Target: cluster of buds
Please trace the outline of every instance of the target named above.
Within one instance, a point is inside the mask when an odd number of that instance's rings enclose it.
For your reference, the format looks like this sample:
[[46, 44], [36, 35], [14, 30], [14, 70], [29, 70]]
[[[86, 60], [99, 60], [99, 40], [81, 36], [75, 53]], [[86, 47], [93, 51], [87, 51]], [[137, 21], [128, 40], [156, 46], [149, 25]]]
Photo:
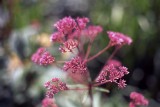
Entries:
[[47, 52], [45, 48], [40, 48], [32, 55], [31, 60], [36, 63], [40, 65], [47, 65], [52, 64], [55, 60], [55, 59], [48, 51]]
[[[126, 87], [126, 80], [122, 79], [125, 75], [129, 74], [128, 70], [126, 67], [122, 66], [121, 62], [112, 59], [114, 55], [117, 50], [113, 52], [109, 58], [106, 62], [106, 65], [105, 65], [100, 73], [94, 81], [92, 83], [89, 78], [88, 80], [89, 74], [91, 72], [88, 72], [87, 63], [92, 60], [94, 59], [103, 53], [108, 49], [114, 46], [119, 47], [114, 49], [119, 49], [124, 45], [129, 45], [132, 43], [132, 39], [128, 36], [124, 34], [117, 32], [111, 31], [107, 31], [108, 36], [110, 41], [109, 42], [107, 46], [96, 54], [90, 57], [89, 55], [91, 50], [92, 44], [97, 36], [103, 31], [103, 27], [96, 25], [97, 26], [91, 25], [87, 25], [89, 21], [89, 19], [85, 17], [81, 18], [79, 17], [75, 19], [69, 16], [62, 19], [58, 21], [54, 24], [54, 27], [58, 30], [52, 34], [50, 38], [51, 42], [55, 43], [55, 42], [60, 44], [60, 45], [59, 49], [61, 53], [70, 52], [74, 52], [74, 49], [77, 49], [78, 53], [77, 56], [75, 56], [68, 61], [57, 61], [55, 62], [64, 62], [63, 71], [67, 72], [70, 77], [74, 80], [74, 79], [80, 83], [84, 83], [82, 84], [89, 88], [84, 88], [90, 90], [96, 86], [110, 82], [115, 83], [117, 84], [119, 88], [123, 88]], [[66, 83], [62, 82], [61, 80], [57, 78], [53, 78], [53, 79], [45, 83], [45, 87], [47, 90], [46, 96], [52, 99], [54, 95], [60, 91], [69, 90], [72, 88], [68, 87], [67, 87]], [[49, 65], [56, 61], [55, 59], [45, 48], [41, 48], [37, 50], [37, 52], [32, 55], [32, 61], [40, 65]], [[147, 105], [148, 103], [141, 95], [133, 96], [136, 94], [132, 95], [131, 96], [132, 102], [130, 103], [130, 107], [134, 107], [136, 105]], [[84, 50], [84, 44], [85, 46], [83, 39], [87, 39], [86, 42], [88, 42], [88, 46], [87, 50]], [[43, 100], [44, 104], [42, 105], [46, 105], [49, 104], [44, 102], [47, 102], [52, 103], [50, 99]], [[140, 96], [140, 99], [137, 98], [137, 96]], [[85, 80], [80, 80], [80, 79], [84, 79]], [[82, 77], [86, 77], [85, 79]], [[56, 107], [55, 105], [52, 107]]]
[[121, 63], [115, 60], [114, 61], [110, 61], [107, 65], [106, 64], [98, 76], [95, 81], [99, 83], [101, 83], [112, 82], [117, 83], [119, 88], [123, 88], [127, 85], [125, 83], [126, 81], [122, 79], [125, 75], [129, 74], [128, 69], [126, 67], [122, 66], [121, 67]]
[[53, 98], [55, 94], [56, 94], [60, 91], [68, 90], [68, 88], [64, 82], [63, 82], [58, 78], [51, 78], [53, 79], [49, 81], [44, 84], [45, 88], [47, 89], [46, 96], [50, 98]]
[[147, 106], [149, 102], [148, 101], [142, 94], [135, 92], [131, 92], [130, 97], [131, 101], [129, 105], [129, 107], [134, 107], [143, 105], [141, 106]]
[[126, 35], [118, 32], [108, 31], [107, 32], [107, 33], [110, 39], [110, 42], [112, 46], [117, 45], [125, 45], [126, 44], [130, 45], [132, 43], [132, 39]]

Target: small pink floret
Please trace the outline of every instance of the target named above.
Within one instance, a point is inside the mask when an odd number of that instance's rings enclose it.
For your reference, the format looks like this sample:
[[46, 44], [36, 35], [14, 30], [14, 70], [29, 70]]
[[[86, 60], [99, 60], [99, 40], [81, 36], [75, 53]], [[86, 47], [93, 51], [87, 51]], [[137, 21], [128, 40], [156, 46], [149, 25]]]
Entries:
[[124, 34], [118, 32], [108, 31], [107, 30], [108, 37], [109, 35], [110, 42], [112, 46], [117, 45], [123, 45], [128, 44], [129, 46], [132, 42], [132, 39], [128, 36], [127, 36]]
[[59, 43], [63, 42], [63, 39], [64, 35], [63, 34], [59, 32], [56, 32], [52, 34], [50, 38], [51, 41], [54, 42], [61, 42]]
[[131, 107], [138, 106], [143, 105], [141, 106], [146, 106], [150, 103], [149, 102], [142, 94], [135, 92], [131, 92], [130, 97], [131, 101], [129, 106]]
[[104, 67], [98, 76], [95, 81], [101, 83], [105, 82], [105, 81], [109, 82], [113, 82], [119, 85], [117, 86], [122, 89], [122, 88], [126, 87], [125, 81], [126, 82], [123, 78], [122, 80], [122, 78], [129, 73], [127, 68], [123, 66], [119, 66], [112, 64], [114, 63], [110, 63], [104, 66]]
[[40, 59], [40, 63], [39, 61], [40, 65], [48, 65], [52, 64], [55, 60], [55, 58], [48, 52], [44, 52], [41, 57]]
[[65, 35], [71, 34], [73, 30], [75, 30], [77, 27], [77, 25], [74, 19], [69, 16], [70, 17], [66, 17], [60, 20], [55, 24], [54, 25], [58, 30], [60, 32]]
[[72, 52], [74, 48], [77, 48], [79, 43], [78, 42], [78, 41], [73, 39], [69, 39], [69, 40], [63, 43], [63, 46], [60, 46], [59, 50], [63, 53], [68, 52]]
[[41, 65], [47, 65], [52, 64], [55, 60], [55, 59], [48, 51], [47, 52], [45, 48], [40, 48], [32, 55], [31, 60], [35, 63]]
[[90, 26], [86, 29], [84, 30], [84, 34], [90, 38], [92, 40], [94, 40], [95, 37], [99, 35], [98, 34], [102, 32], [103, 30], [104, 29], [100, 26], [92, 26], [94, 25]]
[[51, 78], [53, 79], [49, 81], [44, 84], [44, 86], [47, 90], [46, 95], [48, 98], [53, 98], [55, 94], [56, 94], [61, 91], [66, 90], [68, 90], [68, 86], [67, 88], [66, 83], [62, 82], [59, 78]]
[[81, 18], [78, 17], [76, 20], [78, 24], [78, 26], [80, 29], [80, 30], [84, 29], [89, 21], [89, 19], [85, 17]]

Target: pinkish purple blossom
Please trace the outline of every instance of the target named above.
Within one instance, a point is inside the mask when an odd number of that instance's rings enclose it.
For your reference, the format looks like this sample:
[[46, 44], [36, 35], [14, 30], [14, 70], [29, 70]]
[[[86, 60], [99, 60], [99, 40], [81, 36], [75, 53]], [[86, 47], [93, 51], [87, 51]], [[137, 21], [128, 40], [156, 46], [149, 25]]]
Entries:
[[[113, 82], [117, 83], [119, 88], [124, 88], [126, 86], [125, 82], [126, 81], [122, 79], [123, 77], [129, 73], [127, 68], [122, 66], [115, 66], [112, 64], [108, 65], [106, 65], [102, 70], [98, 76], [95, 81], [99, 83], [102, 83], [106, 81], [107, 82]], [[119, 79], [119, 83], [118, 81]]]
[[79, 43], [77, 42], [79, 41], [72, 39], [70, 39], [63, 43], [63, 46], [60, 46], [59, 50], [63, 53], [68, 52], [72, 52], [74, 48], [77, 48]]
[[54, 42], [61, 42], [59, 43], [63, 42], [63, 39], [64, 35], [63, 34], [59, 32], [56, 32], [52, 34], [50, 38], [51, 41]]
[[55, 60], [55, 59], [48, 51], [47, 52], [45, 48], [40, 48], [32, 55], [31, 60], [35, 63], [41, 65], [47, 65], [52, 64]]
[[45, 48], [40, 48], [32, 55], [31, 60], [35, 63], [39, 64], [41, 56], [46, 50]]
[[67, 88], [66, 83], [62, 82], [59, 78], [53, 78], [53, 79], [49, 81], [44, 84], [45, 88], [47, 89], [46, 96], [50, 98], [54, 98], [52, 97], [59, 92], [64, 90], [68, 90], [68, 86]]
[[126, 86], [127, 85], [125, 80], [124, 79], [120, 79], [118, 83], [118, 87], [121, 89], [125, 88]]
[[129, 107], [142, 106], [140, 105], [145, 106], [146, 106], [150, 103], [149, 102], [142, 94], [135, 92], [131, 92], [130, 96], [131, 102], [130, 101]]
[[76, 20], [78, 24], [78, 26], [80, 29], [80, 30], [84, 29], [89, 21], [89, 19], [85, 17], [81, 18], [78, 17]]
[[84, 31], [85, 35], [88, 36], [91, 40], [95, 40], [94, 39], [97, 35], [103, 31], [103, 28], [100, 26], [92, 26], [94, 25], [90, 26], [86, 29]]
[[55, 104], [55, 100], [52, 98], [44, 98], [42, 101], [42, 107], [59, 107]]
[[66, 17], [62, 19], [55, 24], [54, 25], [58, 30], [60, 32], [65, 35], [71, 34], [73, 31], [74, 30], [77, 28], [77, 24], [75, 20], [69, 16], [70, 17]]
[[47, 65], [52, 64], [55, 60], [55, 59], [49, 52], [45, 52], [41, 55], [40, 62], [39, 61], [40, 65]]
[[129, 46], [132, 42], [132, 39], [130, 37], [118, 32], [108, 31], [107, 30], [108, 37], [109, 35], [110, 42], [112, 46], [119, 45], [123, 45], [128, 44]]
[[68, 71], [74, 73], [85, 74], [87, 72], [87, 68], [85, 63], [83, 61], [81, 57], [78, 56], [73, 58], [72, 59], [64, 64], [63, 69], [64, 71]]

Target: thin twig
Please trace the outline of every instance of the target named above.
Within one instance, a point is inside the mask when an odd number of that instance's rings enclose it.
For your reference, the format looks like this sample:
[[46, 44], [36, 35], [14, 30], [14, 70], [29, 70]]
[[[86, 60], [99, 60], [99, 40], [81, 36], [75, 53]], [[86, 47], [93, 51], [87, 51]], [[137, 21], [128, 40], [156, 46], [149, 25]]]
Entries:
[[91, 50], [92, 42], [89, 42], [89, 43], [85, 57], [85, 61], [87, 59], [89, 55]]
[[117, 52], [121, 47], [121, 46], [117, 47], [116, 48], [108, 59], [107, 61], [111, 60]]
[[98, 52], [98, 53], [86, 60], [86, 62], [88, 62], [92, 60], [100, 55], [110, 48], [110, 44], [108, 44], [104, 49]]

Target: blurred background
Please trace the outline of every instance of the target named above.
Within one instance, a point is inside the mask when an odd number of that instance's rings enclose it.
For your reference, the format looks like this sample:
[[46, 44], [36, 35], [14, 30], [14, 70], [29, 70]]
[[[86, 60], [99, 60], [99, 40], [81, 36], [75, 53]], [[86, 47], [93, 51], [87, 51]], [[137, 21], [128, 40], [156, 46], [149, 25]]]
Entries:
[[[53, 77], [65, 78], [64, 73], [59, 68], [51, 66], [52, 67], [41, 67], [36, 65], [31, 62], [30, 58], [37, 48], [42, 46], [50, 48], [52, 52], [55, 56], [59, 54], [54, 48], [49, 39], [50, 35], [54, 30], [53, 25], [58, 19], [67, 16], [75, 17], [80, 16], [90, 17], [91, 22], [89, 23], [103, 26], [104, 32], [98, 37], [93, 45], [95, 47], [91, 54], [95, 54], [100, 48], [102, 49], [108, 42], [108, 38], [106, 34], [106, 30], [111, 30], [121, 32], [130, 36], [133, 40], [132, 46], [124, 46], [115, 56], [115, 58], [121, 61], [125, 66], [129, 68], [130, 74], [126, 78], [128, 86], [123, 90], [119, 90], [116, 86], [108, 87], [112, 92], [108, 94], [102, 93], [95, 93], [95, 107], [127, 107], [129, 102], [129, 93], [132, 91], [137, 91], [143, 93], [150, 101], [149, 107], [160, 107], [160, 0], [0, 0], [0, 107], [41, 107], [41, 101], [44, 97], [45, 91], [43, 85], [46, 81]], [[104, 64], [107, 57], [114, 50], [110, 50], [99, 57], [88, 65], [89, 69], [94, 72], [91, 73], [93, 80], [100, 70], [100, 69]], [[82, 107], [74, 100], [70, 98], [71, 94], [65, 94], [65, 96], [60, 94], [56, 101], [59, 107]], [[63, 99], [64, 104], [60, 104]], [[77, 98], [76, 93], [75, 96], [72, 98]], [[101, 102], [97, 103], [99, 99]]]

